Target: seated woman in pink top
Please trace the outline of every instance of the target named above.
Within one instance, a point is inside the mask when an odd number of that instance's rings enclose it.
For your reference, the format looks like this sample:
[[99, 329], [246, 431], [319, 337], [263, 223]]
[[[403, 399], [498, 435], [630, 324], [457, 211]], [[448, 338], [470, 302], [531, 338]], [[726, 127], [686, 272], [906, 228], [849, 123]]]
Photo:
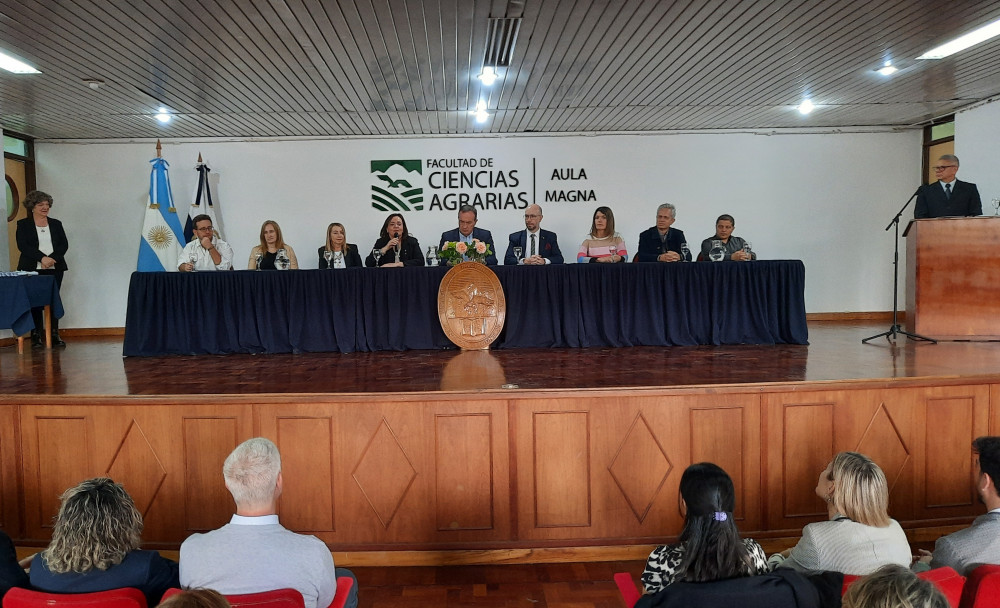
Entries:
[[615, 230], [613, 211], [608, 207], [602, 206], [597, 208], [593, 216], [592, 225], [588, 238], [581, 244], [577, 258], [578, 263], [598, 262], [603, 263], [618, 263], [627, 261], [627, 254], [625, 242]]

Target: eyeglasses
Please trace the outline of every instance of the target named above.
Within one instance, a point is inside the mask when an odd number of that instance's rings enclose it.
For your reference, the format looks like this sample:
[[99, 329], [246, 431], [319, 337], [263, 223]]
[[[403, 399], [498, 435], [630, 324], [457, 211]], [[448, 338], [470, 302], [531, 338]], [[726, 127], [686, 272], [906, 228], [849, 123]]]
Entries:
[[212, 231], [214, 227], [210, 226], [206, 226], [208, 227], [195, 227], [194, 230], [199, 231]]
[[957, 168], [957, 165], [947, 165], [943, 166], [935, 166], [931, 168], [936, 171], [942, 171], [949, 168]]
[[538, 218], [543, 217], [539, 214], [526, 214], [523, 216], [527, 219]]

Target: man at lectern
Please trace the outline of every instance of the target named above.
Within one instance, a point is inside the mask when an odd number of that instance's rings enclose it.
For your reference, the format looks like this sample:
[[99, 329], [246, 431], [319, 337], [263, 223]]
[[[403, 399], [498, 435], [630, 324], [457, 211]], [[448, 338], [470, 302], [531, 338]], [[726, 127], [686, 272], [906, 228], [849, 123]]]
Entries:
[[959, 166], [959, 160], [956, 155], [942, 155], [933, 168], [938, 181], [925, 185], [918, 191], [914, 215], [914, 219], [945, 217], [977, 216], [982, 214], [982, 207], [979, 193], [975, 184], [957, 180], [956, 176]]

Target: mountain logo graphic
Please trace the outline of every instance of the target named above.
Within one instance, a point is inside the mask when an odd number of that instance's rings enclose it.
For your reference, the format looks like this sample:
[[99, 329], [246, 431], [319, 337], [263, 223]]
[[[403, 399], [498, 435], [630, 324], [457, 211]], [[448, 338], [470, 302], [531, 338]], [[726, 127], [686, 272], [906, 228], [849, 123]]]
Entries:
[[422, 160], [374, 160], [370, 162], [371, 170], [372, 207], [378, 210], [392, 212], [424, 210], [422, 167]]

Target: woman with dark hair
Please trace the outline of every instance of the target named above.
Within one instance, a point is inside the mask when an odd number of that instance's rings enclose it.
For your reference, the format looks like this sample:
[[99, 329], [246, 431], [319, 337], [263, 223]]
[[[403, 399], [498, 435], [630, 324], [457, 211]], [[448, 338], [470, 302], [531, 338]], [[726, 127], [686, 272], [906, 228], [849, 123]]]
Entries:
[[[380, 236], [373, 246], [372, 251], [366, 258], [365, 265], [369, 267], [378, 267], [424, 266], [424, 258], [417, 239], [409, 235], [405, 221], [400, 213], [392, 213], [386, 219], [380, 232]], [[376, 260], [375, 251], [379, 252]]]
[[[16, 223], [16, 241], [20, 254], [16, 270], [27, 271], [35, 271], [41, 274], [51, 274], [55, 276], [57, 288], [61, 290], [63, 275], [68, 268], [65, 259], [65, 255], [68, 249], [68, 241], [61, 222], [48, 216], [54, 200], [51, 196], [43, 192], [36, 190], [28, 193], [22, 203], [29, 215]], [[43, 307], [38, 307], [31, 310], [35, 326], [31, 333], [32, 347], [43, 347]], [[65, 342], [60, 338], [58, 327], [58, 319], [51, 317], [52, 343], [57, 346], [65, 346]]]
[[735, 493], [732, 480], [724, 470], [712, 463], [700, 463], [689, 466], [680, 479], [681, 508], [685, 516], [685, 523], [677, 544], [657, 547], [650, 555], [642, 578], [645, 594], [655, 593], [676, 582], [703, 582], [755, 575], [768, 572], [766, 557], [760, 545], [751, 539], [742, 539], [733, 518], [735, 506]]
[[615, 230], [614, 214], [609, 207], [601, 206], [596, 209], [592, 221], [592, 225], [588, 238], [583, 241], [578, 252], [577, 263], [597, 262], [602, 263], [615, 263], [627, 261], [627, 254], [625, 242]]
[[348, 243], [346, 239], [346, 230], [343, 224], [335, 222], [328, 225], [326, 243], [318, 249], [319, 269], [325, 269], [359, 267], [363, 265], [356, 245]]
[[280, 270], [278, 262], [287, 263], [289, 269], [299, 269], [297, 259], [294, 251], [291, 246], [285, 243], [280, 228], [274, 220], [267, 220], [262, 224], [260, 234], [260, 243], [251, 250], [247, 269], [256, 270]]
[[161, 557], [157, 551], [139, 550], [143, 522], [141, 515], [124, 487], [108, 478], [92, 478], [64, 492], [48, 548], [33, 557], [30, 569], [30, 583], [35, 589], [53, 593], [87, 593], [129, 587], [137, 588], [145, 594], [149, 606], [155, 606], [167, 589], [179, 586], [177, 563]]

